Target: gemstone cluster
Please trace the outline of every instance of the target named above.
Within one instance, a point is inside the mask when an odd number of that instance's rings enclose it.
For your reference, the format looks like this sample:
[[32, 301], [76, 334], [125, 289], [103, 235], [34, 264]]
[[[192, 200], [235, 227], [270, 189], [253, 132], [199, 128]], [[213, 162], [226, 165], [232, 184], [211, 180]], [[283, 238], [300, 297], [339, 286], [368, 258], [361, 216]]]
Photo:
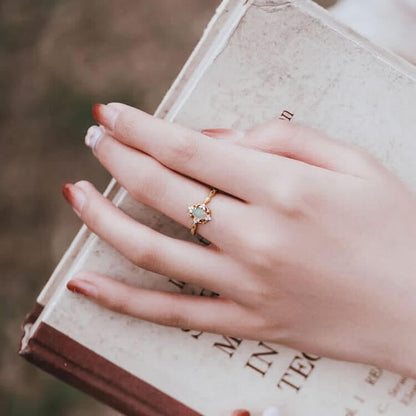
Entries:
[[207, 205], [203, 203], [201, 204], [194, 204], [188, 207], [188, 211], [190, 216], [193, 220], [194, 224], [202, 224], [206, 223], [211, 220], [211, 213], [210, 209], [206, 206]]

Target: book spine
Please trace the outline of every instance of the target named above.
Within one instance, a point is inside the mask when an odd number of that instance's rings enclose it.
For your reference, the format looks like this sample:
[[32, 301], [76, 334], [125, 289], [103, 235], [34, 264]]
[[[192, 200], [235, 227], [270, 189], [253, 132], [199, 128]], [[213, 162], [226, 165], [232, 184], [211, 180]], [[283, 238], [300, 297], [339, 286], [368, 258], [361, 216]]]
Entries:
[[42, 322], [19, 354], [27, 360], [60, 379], [94, 397], [126, 415], [137, 416], [168, 416], [172, 415], [195, 416], [200, 416], [200, 414], [111, 362], [75, 341], [56, 329]]

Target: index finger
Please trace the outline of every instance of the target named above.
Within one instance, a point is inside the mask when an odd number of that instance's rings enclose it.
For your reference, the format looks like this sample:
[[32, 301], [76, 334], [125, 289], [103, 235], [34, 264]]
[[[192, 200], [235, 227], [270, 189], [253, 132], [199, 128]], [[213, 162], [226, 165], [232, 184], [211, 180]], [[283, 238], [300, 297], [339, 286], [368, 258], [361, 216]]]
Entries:
[[133, 147], [150, 155], [169, 168], [199, 181], [228, 193], [246, 201], [262, 201], [266, 197], [262, 184], [266, 184], [268, 178], [274, 178], [279, 170], [279, 175], [292, 169], [295, 161], [275, 155], [268, 154], [252, 149], [235, 146], [229, 143], [213, 140], [200, 133], [176, 124], [152, 116], [135, 108], [116, 103], [106, 105], [100, 104], [94, 107], [94, 118], [101, 124], [118, 140], [129, 146]]

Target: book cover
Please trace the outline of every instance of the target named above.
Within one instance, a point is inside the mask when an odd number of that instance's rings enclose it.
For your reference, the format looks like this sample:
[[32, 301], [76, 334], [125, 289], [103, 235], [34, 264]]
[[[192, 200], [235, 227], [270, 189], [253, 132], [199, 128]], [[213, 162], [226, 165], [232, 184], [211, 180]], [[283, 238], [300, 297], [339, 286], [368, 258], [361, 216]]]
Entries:
[[[283, 414], [298, 416], [308, 413], [326, 416], [379, 415], [410, 416], [416, 411], [416, 382], [376, 367], [334, 360], [262, 341], [248, 341], [221, 335], [160, 326], [105, 310], [66, 289], [66, 282], [80, 270], [101, 272], [134, 285], [197, 295], [208, 295], [203, 289], [143, 270], [132, 264], [83, 226], [58, 265], [38, 299], [36, 306], [25, 322], [20, 354], [33, 363], [129, 415], [229, 415], [234, 408], [246, 408], [259, 416], [264, 406], [277, 405]], [[359, 145], [372, 153], [412, 188], [416, 190], [416, 168], [413, 162], [416, 146], [414, 135], [416, 96], [416, 69], [403, 60], [377, 47], [336, 22], [327, 12], [308, 0], [225, 0], [218, 9], [195, 50], [157, 110], [155, 115], [197, 129], [221, 127], [245, 129], [267, 120], [282, 117], [311, 126], [338, 140]], [[163, 233], [184, 239], [191, 238], [188, 230], [153, 210], [135, 201], [113, 180], [106, 191], [107, 197], [133, 218]]]

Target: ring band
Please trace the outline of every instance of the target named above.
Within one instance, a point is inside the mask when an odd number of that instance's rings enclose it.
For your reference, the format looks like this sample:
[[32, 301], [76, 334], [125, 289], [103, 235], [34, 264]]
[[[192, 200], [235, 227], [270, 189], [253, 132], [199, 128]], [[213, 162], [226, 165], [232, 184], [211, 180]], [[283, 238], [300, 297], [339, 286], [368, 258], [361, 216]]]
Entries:
[[212, 188], [208, 195], [202, 203], [193, 204], [188, 207], [188, 212], [193, 221], [193, 223], [190, 229], [191, 234], [194, 235], [196, 234], [196, 231], [199, 224], [204, 224], [208, 222], [212, 219], [211, 215], [211, 211], [207, 205], [211, 200], [218, 190]]

